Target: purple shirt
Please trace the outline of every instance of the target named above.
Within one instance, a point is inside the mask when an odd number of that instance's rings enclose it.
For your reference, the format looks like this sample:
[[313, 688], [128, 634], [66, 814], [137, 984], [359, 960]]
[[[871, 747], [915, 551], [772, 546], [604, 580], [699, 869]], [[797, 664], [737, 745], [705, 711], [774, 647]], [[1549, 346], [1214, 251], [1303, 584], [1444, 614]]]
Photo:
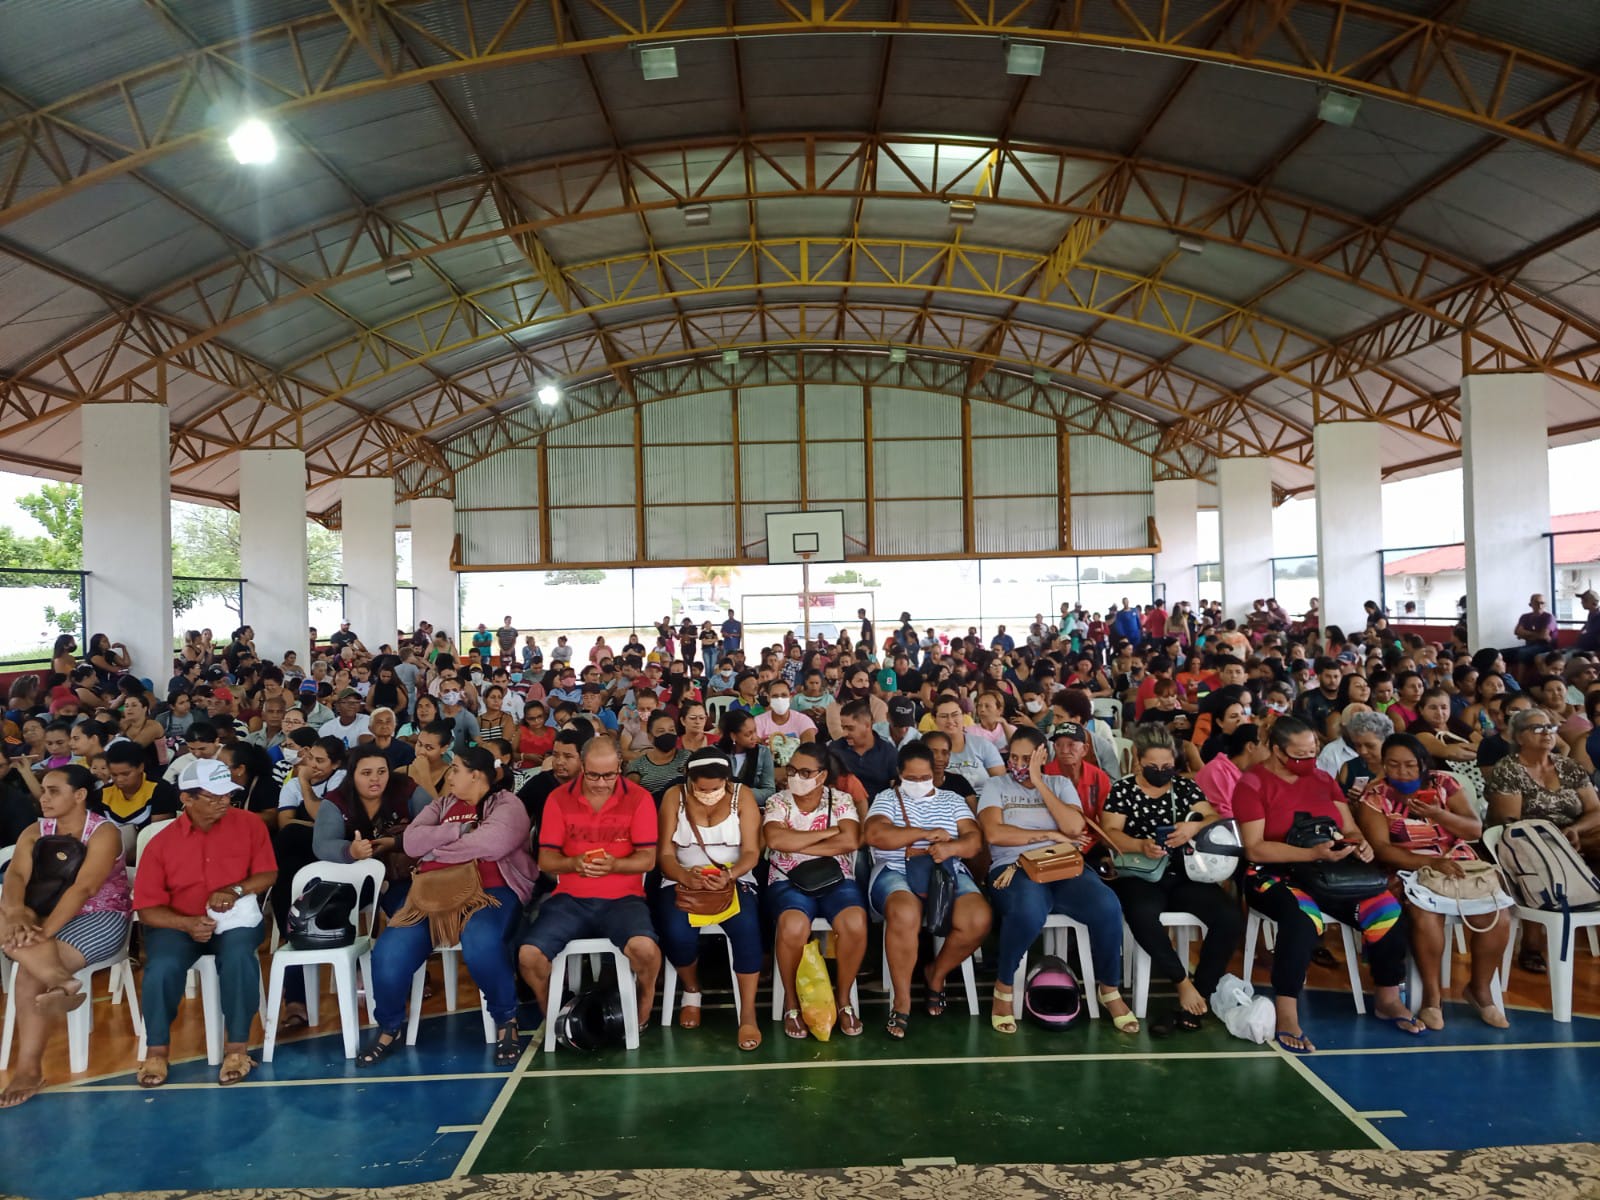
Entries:
[[1556, 632], [1556, 620], [1553, 613], [1547, 610], [1542, 612], [1528, 612], [1519, 617], [1518, 628], [1537, 630], [1538, 636], [1525, 640], [1554, 642]]

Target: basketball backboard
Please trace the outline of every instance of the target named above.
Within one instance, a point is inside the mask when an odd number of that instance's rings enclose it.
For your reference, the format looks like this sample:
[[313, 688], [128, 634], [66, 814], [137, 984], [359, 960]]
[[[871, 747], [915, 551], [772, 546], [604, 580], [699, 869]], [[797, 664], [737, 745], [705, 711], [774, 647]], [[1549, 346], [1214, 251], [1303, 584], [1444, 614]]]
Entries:
[[773, 564], [797, 563], [807, 561], [815, 563], [835, 563], [845, 561], [844, 510], [807, 510], [767, 513], [766, 520], [768, 563]]

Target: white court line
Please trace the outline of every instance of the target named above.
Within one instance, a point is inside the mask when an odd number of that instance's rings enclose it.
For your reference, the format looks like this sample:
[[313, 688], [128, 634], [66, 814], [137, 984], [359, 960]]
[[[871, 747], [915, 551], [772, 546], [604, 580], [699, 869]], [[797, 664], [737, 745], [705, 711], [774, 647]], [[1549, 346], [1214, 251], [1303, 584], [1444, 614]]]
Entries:
[[436, 1128], [436, 1134], [440, 1135], [449, 1134], [476, 1133], [481, 1127], [477, 1124], [463, 1124], [461, 1125], [442, 1125]]
[[921, 1158], [902, 1158], [902, 1166], [906, 1168], [912, 1168], [942, 1166], [952, 1166], [957, 1165], [957, 1160], [952, 1157], [925, 1157]]
[[1406, 1113], [1400, 1110], [1371, 1110], [1359, 1112], [1358, 1116], [1367, 1120], [1402, 1118], [1406, 1117]]
[[1310, 1057], [1319, 1058], [1335, 1056], [1355, 1056], [1369, 1054], [1419, 1054], [1440, 1053], [1587, 1049], [1600, 1048], [1600, 1041], [1572, 1041], [1568, 1042], [1493, 1043], [1481, 1044], [1431, 1044], [1367, 1048], [1319, 1049]]
[[[230, 1091], [266, 1088], [286, 1088], [361, 1085], [385, 1083], [417, 1083], [482, 1080], [502, 1076], [502, 1071], [485, 1072], [387, 1076], [343, 1076], [339, 1077], [277, 1080], [248, 1079], [228, 1087]], [[85, 1084], [46, 1090], [73, 1094], [96, 1093], [141, 1092], [211, 1089], [220, 1087], [214, 1079], [190, 1082], [170, 1082], [157, 1089], [144, 1089], [135, 1084], [126, 1085], [108, 1084]]]
[[1391, 1151], [1397, 1150], [1396, 1145], [1359, 1113], [1303, 1061], [1303, 1056], [1295, 1055], [1279, 1045], [1274, 1044], [1271, 1048], [1279, 1056], [1289, 1063], [1294, 1070], [1380, 1149]]
[[451, 1178], [460, 1178], [470, 1173], [516, 1089], [542, 1045], [545, 1026], [542, 1022], [525, 1047], [515, 1067], [509, 1075], [481, 1124], [451, 1174]]

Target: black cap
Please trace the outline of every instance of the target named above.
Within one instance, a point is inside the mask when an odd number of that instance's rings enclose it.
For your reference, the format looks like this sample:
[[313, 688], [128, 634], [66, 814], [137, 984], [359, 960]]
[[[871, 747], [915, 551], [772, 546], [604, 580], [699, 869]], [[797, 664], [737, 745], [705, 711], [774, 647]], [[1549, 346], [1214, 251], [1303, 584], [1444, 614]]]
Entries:
[[916, 704], [911, 698], [902, 696], [892, 699], [887, 706], [890, 722], [901, 727], [910, 727], [916, 719]]

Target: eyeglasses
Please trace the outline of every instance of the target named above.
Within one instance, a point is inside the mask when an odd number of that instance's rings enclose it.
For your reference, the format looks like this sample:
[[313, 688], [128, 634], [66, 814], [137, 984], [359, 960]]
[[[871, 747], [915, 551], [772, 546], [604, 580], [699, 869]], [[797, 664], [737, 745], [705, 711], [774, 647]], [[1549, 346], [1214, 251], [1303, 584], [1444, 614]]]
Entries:
[[1550, 735], [1557, 732], [1558, 726], [1551, 724], [1542, 724], [1527, 726], [1524, 732], [1531, 732], [1538, 735]]
[[819, 777], [825, 773], [822, 769], [800, 768], [791, 768], [789, 774], [796, 777], [807, 780]]
[[590, 781], [600, 783], [616, 781], [620, 776], [620, 771], [600, 772], [584, 771], [585, 778]]

